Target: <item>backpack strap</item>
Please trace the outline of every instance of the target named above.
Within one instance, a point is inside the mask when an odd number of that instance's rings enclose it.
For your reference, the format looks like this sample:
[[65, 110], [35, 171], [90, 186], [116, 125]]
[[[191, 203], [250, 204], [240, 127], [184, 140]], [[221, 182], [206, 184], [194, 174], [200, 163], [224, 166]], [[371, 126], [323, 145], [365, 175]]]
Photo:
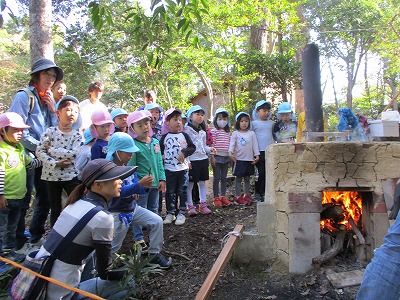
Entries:
[[30, 114], [33, 110], [35, 103], [35, 96], [31, 90], [27, 87], [24, 88], [19, 90], [18, 92], [22, 91], [26, 93], [28, 96], [29, 109], [28, 113]]

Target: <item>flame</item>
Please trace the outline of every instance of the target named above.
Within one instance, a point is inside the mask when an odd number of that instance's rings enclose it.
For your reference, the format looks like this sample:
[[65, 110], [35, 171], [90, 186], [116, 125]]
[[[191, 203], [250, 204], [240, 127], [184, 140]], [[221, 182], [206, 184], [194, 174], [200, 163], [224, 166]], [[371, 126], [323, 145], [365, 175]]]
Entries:
[[344, 212], [343, 211], [344, 220], [339, 222], [335, 222], [334, 219], [329, 219], [321, 220], [321, 230], [326, 229], [330, 231], [334, 231], [339, 230], [333, 225], [338, 224], [345, 226], [348, 229], [352, 229], [348, 219], [352, 218], [357, 226], [359, 226], [361, 222], [362, 210], [362, 198], [360, 193], [356, 191], [324, 191], [322, 197], [322, 204], [326, 204], [331, 203], [335, 205], [340, 205]]

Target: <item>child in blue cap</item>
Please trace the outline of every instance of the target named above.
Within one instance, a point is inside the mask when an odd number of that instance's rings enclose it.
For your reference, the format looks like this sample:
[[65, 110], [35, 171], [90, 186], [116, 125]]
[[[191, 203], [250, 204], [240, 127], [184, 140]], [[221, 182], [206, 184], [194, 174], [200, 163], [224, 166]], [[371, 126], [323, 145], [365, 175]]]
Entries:
[[279, 143], [290, 142], [294, 142], [296, 137], [297, 131], [297, 121], [295, 121], [295, 115], [293, 114], [292, 107], [289, 102], [283, 102], [278, 106], [277, 115], [279, 122], [275, 123], [273, 131], [275, 141]]
[[[120, 196], [111, 199], [108, 205], [108, 210], [113, 214], [115, 235], [112, 244], [111, 252], [114, 254], [120, 249], [129, 228], [132, 228], [134, 225], [147, 227], [150, 241], [148, 249], [142, 248], [142, 252], [147, 252], [152, 257], [150, 264], [157, 264], [164, 269], [171, 267], [171, 261], [166, 259], [160, 254], [163, 243], [163, 221], [160, 216], [138, 205], [136, 201], [139, 195], [145, 193], [145, 189], [151, 188], [154, 179], [152, 175], [147, 175], [141, 178], [139, 182], [135, 171], [135, 173], [124, 179], [122, 185]], [[118, 166], [124, 166], [130, 161], [134, 153], [140, 150], [135, 144], [131, 136], [125, 133], [117, 132], [112, 135], [108, 144], [108, 151], [106, 159], [111, 160]]]
[[121, 108], [116, 108], [111, 111], [111, 117], [115, 125], [115, 127], [114, 132], [127, 132], [127, 122], [128, 112], [125, 110]]
[[213, 147], [206, 146], [206, 125], [204, 119], [205, 111], [199, 104], [194, 106], [190, 107], [187, 113], [188, 122], [183, 131], [188, 134], [196, 147], [196, 151], [191, 155], [189, 157], [191, 167], [189, 171], [189, 184], [187, 194], [187, 204], [189, 217], [197, 214], [196, 208], [193, 204], [192, 191], [195, 184], [198, 184], [200, 200], [199, 210], [201, 214], [209, 214], [213, 212], [208, 207], [206, 201], [206, 190], [205, 181], [209, 179], [209, 169], [208, 171], [209, 163], [208, 154], [216, 153], [216, 149]]

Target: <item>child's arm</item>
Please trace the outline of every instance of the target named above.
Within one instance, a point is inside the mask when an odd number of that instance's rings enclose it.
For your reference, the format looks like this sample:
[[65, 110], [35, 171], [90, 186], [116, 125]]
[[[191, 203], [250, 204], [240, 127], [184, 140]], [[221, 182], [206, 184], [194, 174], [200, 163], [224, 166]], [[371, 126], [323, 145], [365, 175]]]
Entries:
[[191, 155], [196, 151], [196, 147], [193, 142], [189, 135], [185, 132], [182, 132], [185, 138], [187, 143], [187, 147], [183, 149], [182, 148], [182, 153], [183, 153], [185, 158]]
[[48, 152], [48, 150], [51, 146], [50, 142], [53, 136], [51, 130], [51, 128], [48, 128], [44, 134], [42, 136], [38, 146], [37, 146], [35, 154], [36, 154], [37, 158], [41, 160], [42, 162], [46, 167], [54, 169], [56, 167], [57, 161], [57, 160], [52, 157]]
[[233, 132], [230, 141], [229, 148], [228, 150], [230, 159], [234, 162], [236, 162], [236, 158], [234, 154], [234, 153], [236, 146], [236, 132]]
[[82, 136], [79, 132], [75, 132], [73, 140], [70, 145], [61, 146], [57, 147], [51, 146], [48, 150], [48, 152], [51, 156], [56, 157], [60, 157], [70, 159], [75, 159], [82, 144]]

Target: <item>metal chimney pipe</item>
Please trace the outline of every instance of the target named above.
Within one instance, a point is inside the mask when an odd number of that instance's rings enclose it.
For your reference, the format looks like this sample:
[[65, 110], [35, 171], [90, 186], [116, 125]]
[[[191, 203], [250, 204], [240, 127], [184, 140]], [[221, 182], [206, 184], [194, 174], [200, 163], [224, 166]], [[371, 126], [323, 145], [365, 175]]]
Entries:
[[[322, 97], [320, 73], [319, 51], [317, 45], [313, 44], [307, 44], [302, 54], [302, 74], [303, 80], [304, 102], [305, 119], [307, 131], [312, 132], [323, 132], [324, 130], [322, 102]], [[307, 140], [310, 141], [323, 141], [323, 137], [312, 137]]]

